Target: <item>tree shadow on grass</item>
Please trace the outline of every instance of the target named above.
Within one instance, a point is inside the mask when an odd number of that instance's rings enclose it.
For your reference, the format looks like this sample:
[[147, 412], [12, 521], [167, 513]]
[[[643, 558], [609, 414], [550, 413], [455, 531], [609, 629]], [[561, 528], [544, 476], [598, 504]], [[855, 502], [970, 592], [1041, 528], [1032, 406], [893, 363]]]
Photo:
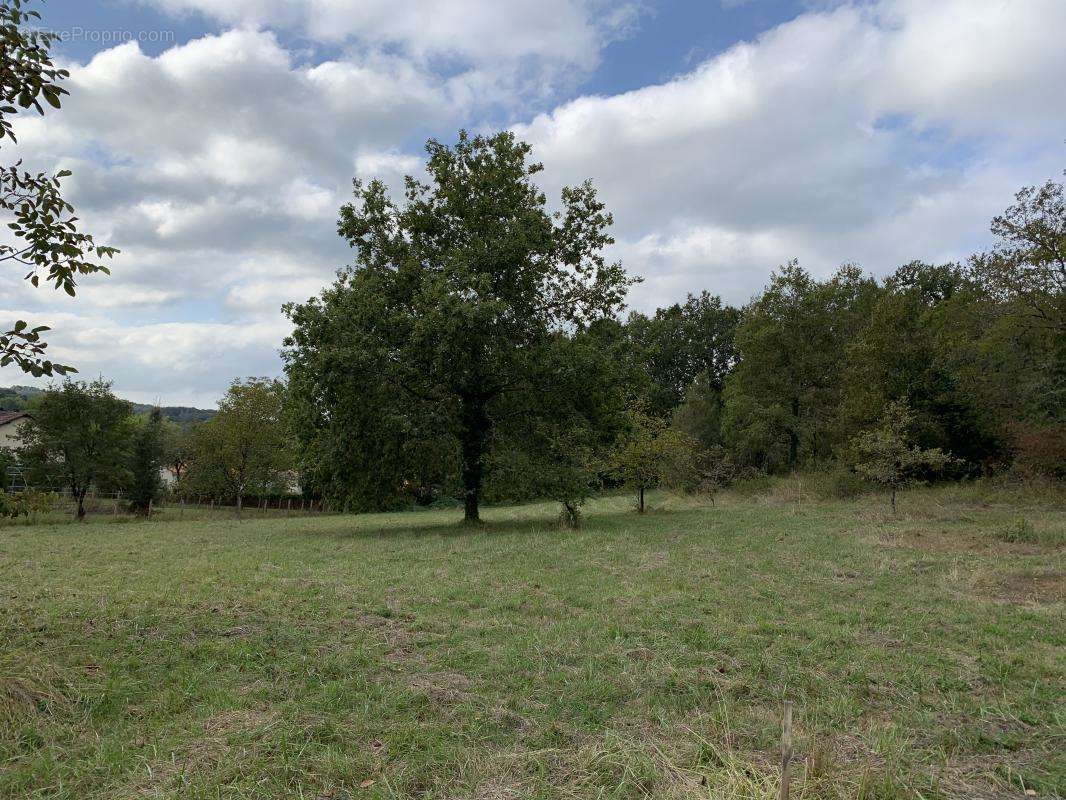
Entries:
[[[484, 520], [474, 524], [463, 522], [461, 509], [452, 511], [378, 513], [351, 516], [352, 527], [341, 530], [318, 531], [308, 530], [305, 534], [317, 534], [336, 539], [363, 539], [380, 538], [397, 539], [435, 536], [460, 539], [474, 536], [514, 534], [537, 535], [578, 535], [582, 533], [602, 531], [621, 526], [657, 526], [666, 518], [678, 516], [702, 509], [691, 505], [676, 507], [658, 505], [641, 515], [628, 505], [628, 498], [612, 497], [595, 500], [583, 515], [581, 527], [571, 529], [561, 523], [561, 508], [559, 504], [546, 502], [513, 506], [495, 506], [484, 510]], [[425, 519], [416, 519], [424, 513]]]

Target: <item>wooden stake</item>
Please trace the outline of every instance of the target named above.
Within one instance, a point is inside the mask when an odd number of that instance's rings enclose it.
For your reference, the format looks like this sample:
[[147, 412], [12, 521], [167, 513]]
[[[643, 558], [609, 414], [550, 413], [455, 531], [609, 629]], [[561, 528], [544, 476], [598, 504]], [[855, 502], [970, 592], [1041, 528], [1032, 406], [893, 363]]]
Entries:
[[792, 715], [793, 705], [791, 701], [784, 701], [781, 748], [781, 781], [779, 795], [779, 800], [788, 800], [790, 791], [790, 768], [793, 751], [792, 738]]

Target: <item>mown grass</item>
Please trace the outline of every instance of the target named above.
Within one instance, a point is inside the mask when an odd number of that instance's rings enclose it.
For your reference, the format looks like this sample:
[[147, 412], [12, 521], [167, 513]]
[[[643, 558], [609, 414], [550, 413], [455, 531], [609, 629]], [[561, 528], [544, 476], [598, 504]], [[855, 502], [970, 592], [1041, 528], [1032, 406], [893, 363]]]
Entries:
[[[776, 795], [780, 703], [796, 702], [796, 798], [1052, 797], [1066, 793], [1064, 722], [1066, 555], [1053, 534], [1066, 529], [1066, 502], [1055, 492], [1033, 497], [968, 489], [910, 492], [892, 517], [881, 498], [821, 502], [794, 481], [748, 496], [721, 494], [713, 508], [694, 500], [659, 498], [655, 510], [640, 518], [625, 497], [597, 501], [579, 532], [560, 530], [550, 504], [490, 510], [480, 530], [458, 526], [456, 512], [234, 520], [157, 520], [151, 523], [13, 526], [1, 528], [0, 797], [116, 800], [120, 798], [768, 798]], [[1005, 542], [999, 533], [1023, 516], [1036, 540]]]

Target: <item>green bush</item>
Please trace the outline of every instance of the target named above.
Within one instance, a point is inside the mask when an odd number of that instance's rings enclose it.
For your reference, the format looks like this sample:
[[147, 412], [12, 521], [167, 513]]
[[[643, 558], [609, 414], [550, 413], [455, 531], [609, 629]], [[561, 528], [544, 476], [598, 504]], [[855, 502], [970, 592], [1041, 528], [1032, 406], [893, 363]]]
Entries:
[[778, 482], [777, 478], [765, 472], [752, 468], [748, 468], [731, 482], [729, 487], [732, 492], [742, 496], [751, 496], [768, 491]]
[[1013, 444], [1014, 468], [1021, 476], [1029, 478], [1045, 476], [1060, 480], [1066, 479], [1066, 424], [1051, 425], [1042, 427], [1028, 427], [1018, 424], [1013, 431]]
[[871, 488], [868, 481], [854, 471], [845, 467], [841, 467], [822, 474], [815, 482], [815, 490], [817, 495], [824, 499], [852, 499], [868, 492]]

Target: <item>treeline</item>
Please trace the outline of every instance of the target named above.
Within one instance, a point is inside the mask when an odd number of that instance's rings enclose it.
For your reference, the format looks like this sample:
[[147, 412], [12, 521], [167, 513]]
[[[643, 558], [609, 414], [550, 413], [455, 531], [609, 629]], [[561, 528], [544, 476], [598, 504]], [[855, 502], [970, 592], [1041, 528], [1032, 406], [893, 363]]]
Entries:
[[619, 359], [632, 359], [636, 378], [629, 391], [708, 449], [721, 448], [738, 464], [772, 472], [832, 464], [847, 456], [855, 435], [876, 425], [893, 403], [902, 403], [913, 412], [914, 440], [919, 446], [939, 448], [954, 457], [953, 475], [976, 475], [1012, 467], [1059, 474], [1066, 468], [1066, 391], [1063, 329], [1051, 314], [1034, 313], [1033, 298], [1002, 296], [978, 257], [967, 265], [910, 263], [880, 281], [849, 265], [820, 281], [793, 262], [775, 273], [763, 293], [742, 309], [734, 309], [705, 294], [647, 317], [635, 314], [604, 337]]
[[563, 191], [561, 211], [552, 215], [530, 178], [541, 166], [527, 162], [528, 146], [504, 134], [460, 139], [454, 148], [430, 141], [426, 183], [410, 180], [403, 204], [393, 202], [382, 183], [356, 184], [355, 199], [342, 209], [339, 229], [357, 258], [319, 298], [285, 307], [295, 327], [283, 350], [289, 382], [289, 414], [304, 479], [335, 504], [362, 510], [459, 497], [474, 521], [479, 500], [555, 497], [569, 510], [595, 489], [626, 484], [639, 492], [665, 481], [684, 488], [718, 485], [742, 474], [826, 468], [895, 489], [913, 477], [960, 478], [1008, 470], [1064, 477], [1066, 463], [1066, 214], [1059, 182], [1021, 190], [1014, 205], [991, 223], [997, 245], [962, 264], [909, 263], [881, 281], [850, 264], [820, 280], [792, 261], [774, 273], [764, 291], [739, 309], [706, 292], [651, 315], [619, 313], [632, 279], [601, 256], [611, 221], [590, 183]]
[[892, 492], [914, 479], [959, 479], [1006, 472], [1066, 479], [1066, 206], [1061, 182], [1023, 189], [1006, 212], [991, 222], [996, 245], [961, 264], [907, 263], [880, 280], [849, 264], [820, 279], [792, 261], [773, 273], [765, 289], [740, 309], [705, 291], [651, 315], [621, 313], [634, 279], [603, 257], [612, 220], [590, 183], [564, 190], [556, 213], [532, 179], [542, 167], [529, 161], [530, 147], [505, 132], [491, 137], [460, 136], [456, 146], [428, 143], [427, 182], [409, 179], [403, 203], [394, 202], [381, 182], [356, 183], [354, 200], [341, 209], [339, 231], [355, 251], [355, 262], [315, 299], [284, 307], [294, 327], [282, 350], [287, 382], [256, 378], [234, 382], [211, 419], [188, 427], [167, 422], [158, 409], [140, 417], [104, 383], [65, 383], [35, 398], [20, 459], [37, 485], [69, 487], [76, 498], [89, 488], [128, 491], [136, 509], [161, 490], [160, 467], [169, 472], [175, 492], [231, 500], [297, 492], [338, 509], [362, 511], [459, 501], [468, 521], [478, 521], [481, 502], [549, 498], [559, 501], [569, 524], [577, 524], [582, 502], [599, 490], [628, 486], [642, 511], [646, 491], [659, 485], [708, 492], [745, 476], [813, 469], [832, 471], [847, 488], [878, 485]]
[[1014, 205], [991, 222], [997, 245], [962, 264], [907, 263], [881, 281], [848, 264], [820, 281], [793, 261], [774, 273], [763, 292], [738, 310], [705, 293], [648, 317], [633, 313], [625, 323], [604, 321], [602, 339], [617, 360], [631, 363], [629, 392], [696, 440], [704, 451], [717, 451], [739, 466], [774, 472], [848, 464], [856, 435], [876, 427], [895, 405], [909, 409], [914, 446], [940, 449], [952, 458], [946, 477], [972, 476], [1011, 469], [1066, 478], [1066, 218], [1062, 184], [1052, 182], [1019, 192]]
[[[42, 394], [45, 390], [35, 387], [17, 385], [8, 387], [0, 387], [0, 410], [7, 411], [23, 411], [29, 408], [34, 398]], [[160, 410], [164, 418], [183, 425], [208, 420], [215, 414], [214, 410], [180, 406], [161, 406]], [[154, 410], [155, 406], [137, 403], [131, 403], [131, 407], [134, 413], [141, 414], [149, 414]]]

